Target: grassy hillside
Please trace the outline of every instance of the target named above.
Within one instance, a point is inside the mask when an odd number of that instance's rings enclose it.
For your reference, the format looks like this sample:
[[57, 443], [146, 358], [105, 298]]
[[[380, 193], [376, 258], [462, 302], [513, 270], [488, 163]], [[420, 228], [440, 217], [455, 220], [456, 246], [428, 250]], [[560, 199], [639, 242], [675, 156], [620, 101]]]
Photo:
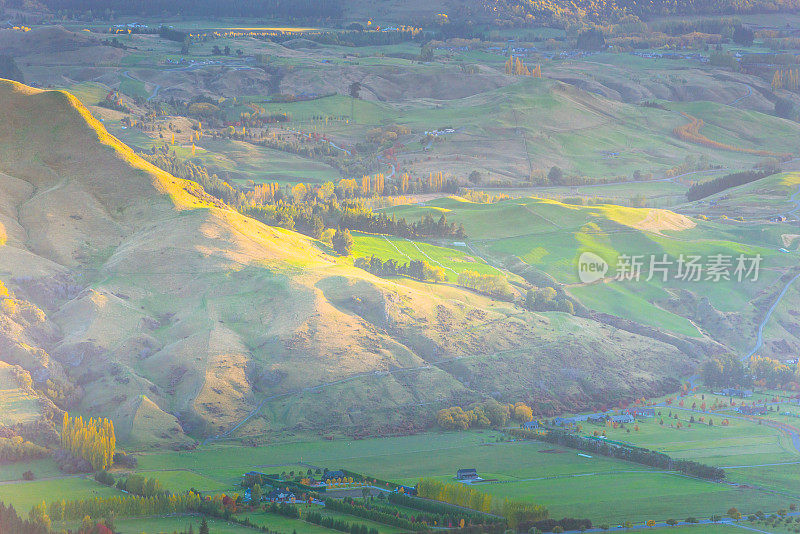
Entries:
[[[626, 395], [662, 384], [665, 378], [684, 371], [692, 361], [669, 345], [623, 331], [626, 342], [612, 349], [616, 361], [641, 364], [640, 379], [632, 386], [626, 366], [606, 367], [607, 350], [602, 343], [615, 329], [565, 315], [540, 316], [456, 288], [379, 279], [323, 252], [315, 242], [295, 233], [265, 226], [215, 203], [196, 186], [151, 167], [113, 137], [70, 95], [2, 82], [2, 119], [15, 127], [0, 132], [0, 189], [12, 192], [0, 221], [9, 238], [0, 257], [0, 271], [12, 274], [10, 288], [42, 310], [39, 327], [50, 335], [32, 339], [22, 363], [66, 384], [82, 384], [75, 390], [80, 413], [110, 416], [119, 422], [122, 436], [142, 446], [155, 441], [181, 443], [185, 433], [200, 436], [223, 433], [261, 407], [236, 433], [263, 433], [303, 427], [337, 430], [399, 426], [427, 421], [430, 407], [418, 413], [400, 407], [445, 405], [495, 392], [512, 401], [538, 388], [545, 397], [564, 391], [583, 405], [597, 395]], [[490, 270], [481, 258], [423, 245], [425, 253], [441, 262]], [[566, 356], [575, 370], [568, 378], [561, 375]], [[588, 385], [582, 375], [605, 384], [601, 392]], [[530, 378], [509, 383], [509, 372]]]
[[[445, 212], [449, 220], [464, 224], [469, 238], [467, 244], [472, 255], [508, 269], [537, 285], [559, 284], [587, 308], [694, 338], [708, 335], [733, 350], [747, 352], [756, 328], [775, 293], [781, 289], [781, 277], [796, 265], [797, 240], [789, 225], [764, 224], [765, 213], [786, 213], [791, 209], [790, 196], [796, 192], [797, 180], [793, 173], [773, 177], [717, 195], [712, 209], [707, 209], [708, 202], [696, 203], [685, 209], [689, 216], [665, 210], [604, 205], [585, 206], [532, 197], [511, 199], [491, 204], [477, 204], [453, 197], [384, 209], [389, 214], [414, 219], [429, 213], [435, 216]], [[671, 278], [665, 281], [656, 276], [648, 281], [650, 256], [661, 258], [666, 254], [673, 267], [681, 255], [708, 258], [718, 255], [735, 258], [761, 256], [758, 280], [744, 283], [735, 278], [708, 280], [706, 275], [691, 283]], [[592, 252], [604, 259], [610, 267], [603, 283], [587, 285], [580, 282], [577, 269], [578, 259], [582, 252]], [[641, 257], [643, 262], [640, 281], [615, 281], [618, 263], [624, 255]], [[784, 348], [776, 357], [796, 346], [794, 335], [782, 334]], [[758, 221], [736, 221], [732, 216], [743, 213], [761, 217]], [[787, 298], [788, 309], [795, 309], [795, 301]]]

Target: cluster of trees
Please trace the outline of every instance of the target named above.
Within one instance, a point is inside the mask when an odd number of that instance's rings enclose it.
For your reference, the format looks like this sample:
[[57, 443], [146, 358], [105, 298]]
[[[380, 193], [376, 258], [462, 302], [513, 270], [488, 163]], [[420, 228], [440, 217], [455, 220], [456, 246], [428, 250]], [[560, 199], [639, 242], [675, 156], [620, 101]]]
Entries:
[[244, 193], [236, 189], [223, 180], [219, 179], [216, 174], [209, 175], [206, 167], [187, 160], [180, 160], [173, 154], [159, 152], [153, 147], [151, 154], [142, 153], [142, 157], [151, 163], [177, 177], [193, 181], [201, 185], [206, 192], [215, 197], [234, 207], [243, 205], [246, 200]]
[[606, 41], [603, 32], [597, 28], [590, 28], [578, 34], [577, 39], [577, 47], [580, 49], [590, 51], [598, 51], [606, 49]]
[[780, 89], [797, 90], [800, 86], [800, 71], [793, 69], [779, 69], [775, 71], [772, 82], [772, 86], [773, 90]]
[[306, 517], [307, 521], [327, 528], [351, 534], [378, 534], [378, 529], [374, 527], [370, 528], [363, 524], [356, 523], [352, 523], [333, 517], [327, 515], [323, 515], [318, 512], [310, 512]]
[[751, 379], [758, 385], [779, 389], [788, 386], [790, 383], [798, 381], [797, 370], [777, 360], [771, 358], [758, 356], [752, 356], [748, 363], [748, 368]]
[[749, 385], [751, 380], [743, 363], [734, 355], [729, 353], [725, 353], [706, 360], [700, 368], [700, 375], [704, 383], [711, 388], [734, 387], [739, 387]]
[[540, 65], [534, 66], [532, 71], [524, 62], [521, 58], [510, 56], [505, 65], [505, 74], [509, 75], [524, 76], [529, 76], [537, 78], [542, 78], [541, 67]]
[[0, 532], [5, 532], [17, 534], [49, 534], [49, 524], [45, 524], [41, 521], [31, 520], [26, 520], [21, 518], [12, 506], [6, 506], [0, 501]]
[[727, 68], [737, 73], [740, 69], [739, 59], [730, 52], [724, 50], [713, 50], [709, 57], [709, 64], [718, 67]]
[[[353, 239], [349, 229], [345, 228], [344, 229], [338, 228], [337, 229], [332, 237], [332, 246], [337, 253], [343, 256], [348, 256], [352, 251]], [[313, 231], [316, 232], [317, 228]]]
[[558, 311], [573, 314], [575, 313], [573, 302], [564, 296], [559, 297], [558, 293], [554, 287], [544, 287], [539, 289], [532, 288], [527, 291], [526, 295], [525, 304], [528, 309], [535, 311]]
[[9, 463], [21, 461], [30, 460], [46, 457], [49, 451], [45, 448], [25, 440], [19, 436], [15, 436], [10, 438], [0, 438], [0, 463]]
[[485, 428], [490, 427], [502, 427], [512, 418], [521, 422], [531, 421], [533, 417], [531, 408], [521, 402], [514, 404], [503, 404], [495, 400], [491, 399], [486, 401], [472, 405], [466, 411], [458, 406], [440, 410], [437, 415], [437, 422], [443, 429], [460, 430], [465, 430], [471, 427]]
[[[548, 510], [543, 506], [534, 503], [505, 500], [493, 503], [493, 497], [468, 485], [458, 484], [448, 484], [437, 480], [421, 479], [417, 485], [417, 492], [420, 497], [435, 500], [485, 513], [494, 513], [505, 518], [511, 528], [515, 528], [522, 523], [542, 520], [548, 518]], [[463, 519], [459, 524], [462, 529], [465, 525]]]
[[508, 432], [521, 437], [540, 440], [584, 451], [642, 464], [666, 470], [675, 470], [691, 476], [717, 481], [723, 480], [726, 475], [722, 468], [711, 466], [688, 460], [674, 459], [666, 454], [644, 448], [625, 446], [599, 439], [586, 438], [579, 435], [552, 428], [544, 435], [521, 429], [513, 429]]
[[[415, 177], [407, 173], [402, 173], [398, 183], [394, 183], [388, 184], [384, 191], [384, 195], [403, 195], [409, 193], [425, 193], [440, 192], [457, 193], [461, 187], [455, 179], [448, 177], [446, 179], [442, 173], [430, 174], [426, 177]], [[442, 138], [432, 136], [428, 136], [429, 141], [435, 141]]]
[[443, 282], [447, 279], [443, 268], [431, 265], [426, 261], [422, 261], [412, 260], [404, 264], [399, 263], [395, 260], [391, 259], [384, 261], [373, 255], [368, 261], [365, 257], [356, 258], [354, 262], [355, 266], [378, 276], [396, 276], [401, 275], [425, 282], [429, 281], [437, 283]]
[[686, 196], [689, 201], [695, 201], [712, 195], [728, 189], [756, 181], [772, 174], [771, 170], [762, 170], [760, 171], [752, 170], [728, 174], [709, 181], [698, 183], [693, 183], [687, 191]]
[[502, 300], [512, 301], [514, 294], [506, 277], [501, 275], [482, 274], [471, 270], [465, 270], [458, 274], [458, 284], [492, 296]]
[[450, 504], [467, 508], [485, 513], [491, 513], [492, 509], [492, 496], [468, 485], [460, 484], [448, 484], [438, 480], [428, 479], [421, 479], [417, 485], [417, 493], [419, 497], [439, 501]]
[[763, 156], [790, 157], [790, 154], [780, 154], [764, 150], [743, 148], [711, 140], [699, 132], [704, 125], [704, 121], [688, 114], [684, 112], [680, 113], [691, 122], [684, 125], [677, 127], [673, 130], [674, 135], [682, 140], [698, 144], [712, 148]]
[[80, 415], [72, 419], [66, 411], [63, 418], [61, 437], [61, 446], [75, 456], [88, 461], [95, 470], [108, 468], [112, 466], [116, 443], [113, 422], [106, 418], [96, 420], [92, 418], [85, 423]]
[[116, 487], [133, 495], [145, 497], [153, 497], [165, 494], [165, 490], [161, 482], [154, 478], [144, 477], [141, 475], [133, 474], [125, 478], [121, 478], [116, 482]]

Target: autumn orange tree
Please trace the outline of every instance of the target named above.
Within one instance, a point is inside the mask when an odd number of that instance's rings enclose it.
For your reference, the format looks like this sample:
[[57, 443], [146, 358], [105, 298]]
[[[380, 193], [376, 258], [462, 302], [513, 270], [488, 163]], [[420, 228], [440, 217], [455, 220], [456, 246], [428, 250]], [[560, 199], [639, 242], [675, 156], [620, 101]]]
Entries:
[[505, 73], [509, 75], [524, 76], [530, 76], [538, 78], [542, 77], [540, 64], [535, 66], [531, 69], [527, 66], [521, 58], [510, 56], [505, 64]]
[[800, 86], [800, 71], [792, 69], [783, 70], [782, 68], [775, 71], [772, 82], [772, 89], [780, 89], [797, 90]]
[[80, 415], [73, 418], [65, 411], [63, 418], [61, 438], [61, 444], [63, 448], [71, 452], [74, 456], [82, 458], [89, 462], [95, 470], [110, 468], [113, 463], [116, 441], [113, 423], [110, 419], [96, 419], [90, 418], [86, 423]]

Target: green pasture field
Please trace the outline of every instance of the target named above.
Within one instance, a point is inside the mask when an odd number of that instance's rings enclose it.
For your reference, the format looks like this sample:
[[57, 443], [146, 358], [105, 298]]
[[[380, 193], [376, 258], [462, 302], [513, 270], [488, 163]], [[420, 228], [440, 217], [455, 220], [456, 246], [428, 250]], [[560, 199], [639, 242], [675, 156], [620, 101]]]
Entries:
[[123, 76], [121, 76], [121, 81], [119, 91], [133, 98], [141, 98], [145, 99], [149, 97], [151, 93], [148, 92], [143, 81]]
[[88, 106], [95, 105], [99, 102], [104, 100], [109, 91], [108, 87], [102, 84], [95, 82], [83, 82], [78, 84], [68, 86], [64, 88], [78, 98], [83, 104]]
[[692, 337], [701, 337], [700, 331], [687, 319], [652, 305], [652, 300], [666, 300], [670, 295], [651, 284], [621, 283], [614, 282], [589, 286], [578, 286], [570, 288], [568, 292], [589, 308], [622, 317], [652, 326], [662, 327], [668, 330]]
[[162, 482], [163, 486], [174, 492], [185, 492], [192, 488], [202, 492], [209, 493], [229, 489], [231, 486], [209, 477], [191, 471], [179, 469], [181, 470], [146, 471], [139, 471], [138, 473], [149, 478], [155, 478]]
[[552, 517], [589, 517], [594, 523], [627, 521], [642, 522], [650, 519], [663, 520], [672, 517], [681, 519], [688, 516], [705, 517], [713, 513], [722, 514], [732, 506], [737, 506], [740, 510], [749, 512], [783, 505], [785, 498], [777, 502], [773, 495], [759, 491], [735, 489], [725, 485], [693, 479], [674, 474], [646, 472], [617, 472], [590, 476], [496, 484], [477, 484], [478, 488], [500, 498], [534, 500], [547, 506]]
[[210, 172], [229, 173], [234, 177], [234, 182], [243, 183], [249, 180], [259, 183], [269, 182], [290, 183], [320, 183], [326, 181], [336, 181], [342, 177], [338, 170], [324, 163], [286, 152], [252, 145], [238, 141], [203, 139], [197, 144], [208, 151], [199, 160], [208, 167]]
[[293, 531], [314, 534], [327, 534], [336, 531], [311, 523], [302, 520], [302, 516], [312, 511], [318, 512], [323, 515], [346, 521], [352, 524], [365, 525], [369, 528], [377, 528], [381, 534], [396, 534], [404, 532], [402, 529], [338, 512], [330, 511], [318, 505], [300, 505], [301, 513], [301, 519], [293, 519], [265, 512], [248, 512], [239, 516], [249, 518], [254, 525], [265, 526], [283, 532], [289, 532]]
[[[723, 513], [733, 505], [748, 511], [778, 509], [784, 501], [757, 490], [710, 483], [658, 471], [644, 466], [603, 457], [583, 458], [572, 450], [532, 441], [497, 442], [497, 432], [429, 433], [417, 436], [349, 441], [305, 442], [249, 448], [245, 457], [230, 454], [230, 445], [213, 445], [191, 452], [148, 453], [140, 456], [140, 465], [144, 470], [164, 469], [179, 464], [209, 478], [235, 480], [237, 465], [240, 475], [254, 468], [274, 471], [307, 469], [296, 462], [306, 462], [331, 469], [342, 468], [401, 483], [413, 484], [423, 476], [453, 482], [456, 470], [466, 465], [475, 466], [482, 477], [500, 482], [480, 484], [480, 488], [498, 497], [520, 498], [549, 505], [553, 517], [567, 515], [593, 518], [594, 522], [678, 518], [690, 515], [703, 517], [715, 512]], [[663, 450], [680, 458], [682, 448], [688, 449], [686, 457], [703, 461], [708, 456], [694, 454], [693, 448], [723, 451], [734, 443], [766, 458], [768, 453], [757, 448], [768, 442], [770, 430], [745, 422], [732, 422], [732, 427], [692, 430], [706, 434], [697, 437], [703, 441], [694, 447], [682, 437], [689, 433], [671, 429], [643, 429], [648, 423], [641, 424], [644, 447], [660, 439], [672, 440]], [[258, 464], [272, 467], [257, 468]]]
[[384, 261], [393, 259], [402, 264], [415, 260], [420, 261], [426, 261], [431, 264], [440, 266], [444, 269], [448, 282], [457, 282], [459, 273], [469, 270], [489, 275], [505, 275], [505, 273], [489, 265], [479, 258], [469, 254], [468, 249], [462, 247], [458, 249], [438, 246], [422, 242], [413, 241], [392, 236], [383, 236], [367, 234], [359, 232], [353, 232], [354, 243], [353, 252], [354, 257], [364, 257], [369, 258], [374, 255]]
[[47, 458], [35, 460], [0, 465], [0, 482], [13, 481], [22, 480], [22, 474], [29, 470], [32, 472], [37, 479], [59, 476], [64, 475], [58, 468], [54, 460]]
[[[583, 433], [590, 434], [596, 430], [605, 432], [608, 439], [624, 442], [666, 453], [674, 457], [698, 461], [707, 464], [725, 467], [742, 463], [764, 463], [785, 461], [800, 457], [782, 444], [777, 430], [745, 420], [736, 419], [734, 412], [728, 417], [729, 425], [722, 427], [722, 421], [727, 417], [713, 414], [693, 412], [675, 407], [655, 407], [663, 415], [652, 418], [642, 418], [634, 425], [629, 424], [617, 429], [583, 422]], [[679, 416], [678, 420], [669, 417], [669, 412]], [[709, 417], [714, 421], [713, 427], [707, 424]], [[700, 416], [706, 418], [704, 423], [697, 422]], [[696, 422], [688, 426], [691, 417], [695, 418]], [[665, 421], [663, 426], [658, 423], [661, 418]], [[683, 428], [675, 427], [679, 421]], [[634, 430], [634, 426], [639, 426], [639, 431]]]
[[[697, 329], [686, 319], [653, 305], [670, 297], [666, 289], [689, 289], [708, 298], [718, 310], [748, 313], [752, 308], [751, 300], [766, 288], [775, 284], [782, 271], [792, 266], [793, 259], [777, 251], [781, 244], [780, 231], [763, 232], [763, 227], [757, 228], [740, 223], [740, 228], [728, 223], [691, 220], [696, 227], [679, 231], [667, 230], [656, 232], [634, 228], [646, 217], [647, 211], [611, 206], [578, 206], [534, 198], [517, 198], [490, 204], [475, 204], [450, 197], [419, 204], [385, 208], [383, 212], [412, 219], [431, 213], [435, 217], [444, 212], [450, 220], [464, 224], [473, 248], [495, 258], [515, 257], [565, 283], [578, 283], [576, 261], [581, 251], [588, 250], [598, 254], [614, 267], [619, 254], [640, 255], [647, 258], [665, 253], [674, 259], [682, 255], [699, 255], [706, 258], [716, 254], [735, 257], [741, 254], [763, 256], [758, 282], [743, 283], [736, 280], [686, 282], [671, 279], [665, 283], [658, 280], [570, 287], [568, 291], [589, 307], [694, 337], [699, 335]], [[642, 271], [647, 277], [647, 265]]]
[[[255, 524], [261, 526], [267, 526], [272, 529], [289, 534], [294, 531], [312, 534], [330, 534], [335, 531], [321, 526], [306, 522], [301, 519], [293, 519], [261, 511], [262, 512], [248, 512], [239, 516], [243, 518], [247, 517]], [[311, 510], [303, 507], [301, 513], [306, 513]], [[313, 511], [319, 511], [320, 507], [315, 506]]]
[[99, 497], [119, 496], [123, 494], [112, 487], [108, 487], [98, 483], [90, 477], [78, 475], [61, 478], [46, 480], [36, 480], [28, 482], [14, 482], [0, 484], [0, 500], [7, 505], [12, 505], [21, 512], [26, 512], [36, 505], [44, 501], [49, 503], [55, 500], [75, 500]]

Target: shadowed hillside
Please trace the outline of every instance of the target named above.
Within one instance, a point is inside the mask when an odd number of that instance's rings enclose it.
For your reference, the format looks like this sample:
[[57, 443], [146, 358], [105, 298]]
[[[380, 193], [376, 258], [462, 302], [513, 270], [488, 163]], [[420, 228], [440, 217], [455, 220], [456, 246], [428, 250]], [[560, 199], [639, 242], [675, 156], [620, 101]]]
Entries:
[[425, 418], [411, 422], [414, 412], [428, 414], [441, 405], [493, 396], [510, 402], [528, 394], [552, 403], [579, 407], [668, 388], [670, 377], [687, 371], [711, 345], [705, 340], [686, 342], [687, 354], [666, 343], [561, 313], [538, 315], [452, 287], [377, 278], [325, 253], [314, 241], [297, 233], [266, 226], [221, 205], [194, 184], [174, 177], [147, 164], [105, 130], [75, 98], [63, 92], [36, 90], [7, 80], [0, 83], [0, 122], [11, 126], [0, 130], [0, 278], [11, 290], [0, 308], [0, 353], [7, 362], [28, 369], [39, 392], [62, 391], [54, 399], [59, 407], [114, 418], [122, 437], [142, 446], [159, 441], [177, 444], [227, 431], [260, 406], [264, 407], [236, 432], [255, 434], [285, 429], [376, 431], [424, 424]]

